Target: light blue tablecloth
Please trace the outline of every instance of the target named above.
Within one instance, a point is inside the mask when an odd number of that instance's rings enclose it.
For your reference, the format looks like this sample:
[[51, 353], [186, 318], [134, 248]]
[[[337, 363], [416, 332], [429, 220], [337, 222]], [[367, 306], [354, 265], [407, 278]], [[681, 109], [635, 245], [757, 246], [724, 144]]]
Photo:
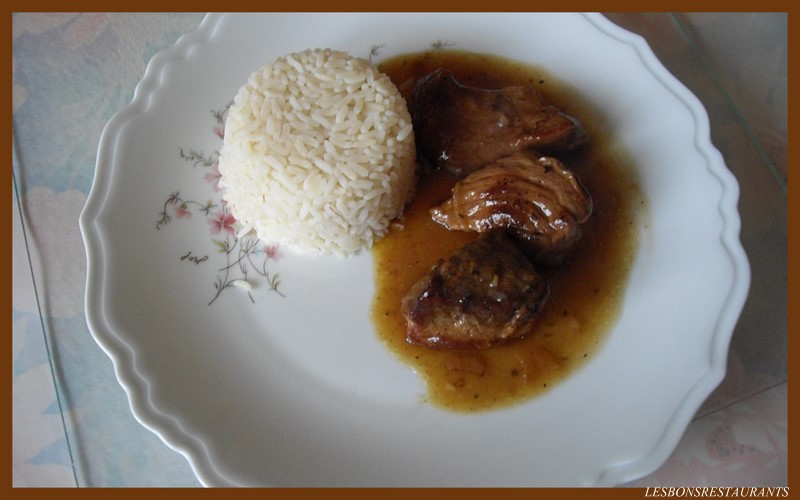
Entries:
[[[92, 184], [99, 136], [106, 122], [132, 99], [133, 91], [152, 55], [174, 44], [181, 35], [196, 28], [204, 14], [182, 14], [20, 13], [13, 16], [13, 131], [14, 135], [13, 298], [13, 479], [16, 486], [49, 484], [91, 486], [188, 486], [199, 485], [187, 461], [134, 420], [125, 393], [116, 381], [111, 362], [90, 336], [84, 316], [85, 255], [77, 221]], [[20, 202], [24, 218], [18, 217]], [[58, 394], [54, 389], [54, 379], [58, 381]]]

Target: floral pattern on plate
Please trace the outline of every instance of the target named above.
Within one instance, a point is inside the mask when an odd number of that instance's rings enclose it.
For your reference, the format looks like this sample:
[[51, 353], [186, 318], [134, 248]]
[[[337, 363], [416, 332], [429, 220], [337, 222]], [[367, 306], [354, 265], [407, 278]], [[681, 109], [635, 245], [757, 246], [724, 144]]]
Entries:
[[[270, 291], [274, 292], [283, 297], [284, 295], [279, 288], [281, 282], [279, 273], [268, 269], [268, 265], [280, 259], [282, 255], [278, 245], [263, 244], [253, 231], [242, 233], [241, 226], [230, 212], [225, 201], [220, 195], [219, 149], [209, 154], [191, 148], [187, 149], [180, 147], [179, 157], [196, 169], [200, 168], [205, 171], [203, 177], [211, 189], [210, 196], [206, 202], [181, 197], [180, 190], [173, 191], [164, 202], [156, 226], [157, 231], [174, 220], [192, 220], [194, 214], [199, 214], [207, 220], [211, 239], [218, 252], [225, 255], [224, 265], [216, 268], [216, 274], [213, 285], [215, 291], [207, 305], [213, 304], [224, 290], [234, 287], [245, 289], [251, 301], [256, 302], [251, 292], [254, 284], [253, 274], [264, 278]], [[221, 141], [224, 137], [224, 124], [230, 104], [221, 109], [211, 111], [214, 119], [213, 128], [214, 133]], [[198, 255], [190, 251], [180, 257], [181, 261], [187, 261], [199, 264], [209, 260], [209, 255]]]

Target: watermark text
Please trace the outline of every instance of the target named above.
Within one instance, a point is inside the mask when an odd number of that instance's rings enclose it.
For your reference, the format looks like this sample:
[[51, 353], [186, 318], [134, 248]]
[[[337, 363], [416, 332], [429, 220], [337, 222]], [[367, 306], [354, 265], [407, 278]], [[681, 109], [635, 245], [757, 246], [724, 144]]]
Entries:
[[644, 497], [671, 498], [702, 497], [708, 497], [717, 498], [721, 497], [742, 498], [774, 497], [781, 498], [785, 498], [789, 496], [789, 487], [647, 487], [645, 493]]

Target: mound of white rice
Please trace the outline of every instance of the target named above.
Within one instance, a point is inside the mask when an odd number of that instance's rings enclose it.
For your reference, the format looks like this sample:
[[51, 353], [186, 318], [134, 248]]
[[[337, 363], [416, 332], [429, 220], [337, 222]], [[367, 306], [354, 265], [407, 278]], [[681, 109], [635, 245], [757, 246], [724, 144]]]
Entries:
[[246, 228], [253, 228], [261, 240], [286, 245], [313, 253], [347, 255], [372, 246], [373, 242], [385, 233], [391, 220], [400, 215], [415, 186], [415, 146], [411, 120], [406, 103], [393, 83], [372, 64], [339, 51], [317, 49], [286, 55], [254, 72], [237, 94], [228, 112], [219, 166], [225, 199], [234, 217]]

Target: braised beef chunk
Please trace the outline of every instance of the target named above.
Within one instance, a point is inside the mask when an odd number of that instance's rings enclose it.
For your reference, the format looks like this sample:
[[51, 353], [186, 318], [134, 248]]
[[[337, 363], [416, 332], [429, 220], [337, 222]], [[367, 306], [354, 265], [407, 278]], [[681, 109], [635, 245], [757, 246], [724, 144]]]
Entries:
[[497, 90], [481, 89], [461, 85], [447, 70], [439, 69], [417, 81], [411, 103], [411, 112], [419, 154], [435, 167], [447, 170], [461, 177], [453, 189], [451, 198], [431, 210], [432, 219], [451, 230], [474, 231], [485, 235], [438, 263], [409, 290], [402, 300], [401, 309], [407, 321], [407, 338], [409, 342], [435, 348], [463, 348], [480, 349], [531, 333], [535, 318], [547, 299], [549, 290], [546, 280], [534, 267], [533, 262], [557, 265], [581, 237], [581, 226], [592, 214], [592, 199], [577, 177], [554, 156], [570, 151], [587, 142], [585, 131], [578, 121], [550, 104], [530, 86], [512, 86]]
[[445, 260], [441, 261], [411, 287], [403, 299], [401, 309], [408, 323], [407, 338], [409, 342], [435, 348], [485, 348], [496, 343], [520, 337], [531, 331], [534, 319], [546, 300], [549, 290], [547, 283], [504, 232], [499, 230], [467, 245]]
[[553, 153], [569, 151], [586, 141], [585, 131], [577, 120], [551, 105], [530, 86], [510, 86], [500, 90], [491, 90], [462, 86], [446, 69], [440, 69], [419, 80], [415, 87], [412, 103], [412, 118], [418, 147], [421, 154], [433, 166], [445, 169], [459, 175], [465, 175], [499, 158], [530, 148]]
[[580, 224], [588, 219], [592, 211], [591, 197], [574, 174], [564, 167], [560, 161], [551, 157], [539, 157], [532, 154], [516, 154], [498, 160], [460, 180], [453, 188], [452, 197], [442, 204], [431, 209], [431, 216], [437, 222], [452, 230], [485, 232], [497, 229], [507, 229], [523, 244], [527, 254], [536, 261], [551, 264], [557, 263], [568, 249], [581, 238]]

